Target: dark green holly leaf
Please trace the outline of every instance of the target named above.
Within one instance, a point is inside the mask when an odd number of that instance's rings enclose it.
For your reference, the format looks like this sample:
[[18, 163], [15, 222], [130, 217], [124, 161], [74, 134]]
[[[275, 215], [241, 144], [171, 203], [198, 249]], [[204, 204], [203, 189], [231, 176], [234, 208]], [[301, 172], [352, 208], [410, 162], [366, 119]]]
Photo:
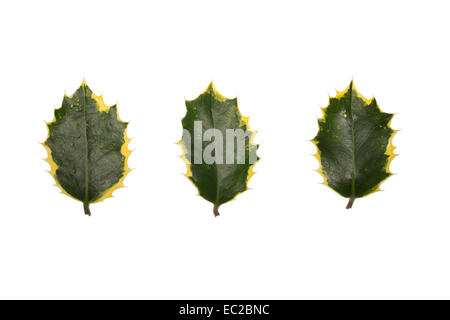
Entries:
[[317, 147], [316, 157], [321, 165], [318, 171], [324, 178], [323, 184], [327, 185], [341, 195], [349, 199], [347, 209], [352, 207], [354, 200], [380, 190], [380, 184], [392, 174], [388, 168], [395, 155], [392, 140], [397, 131], [390, 128], [390, 124], [393, 114], [385, 113], [380, 110], [375, 99], [367, 100], [356, 90], [352, 81], [346, 90], [338, 93], [336, 97], [330, 97], [328, 108], [322, 109], [323, 117], [318, 120], [319, 130], [317, 135], [312, 141]]
[[206, 91], [193, 101], [186, 101], [187, 114], [182, 120], [183, 129], [183, 138], [179, 143], [184, 151], [182, 156], [186, 163], [188, 168], [187, 176], [197, 188], [200, 195], [214, 205], [213, 211], [215, 216], [219, 215], [219, 206], [235, 198], [238, 194], [247, 190], [247, 182], [253, 174], [252, 168], [258, 159], [256, 152], [258, 146], [253, 143], [254, 132], [249, 129], [248, 118], [242, 116], [238, 110], [237, 99], [228, 99], [224, 97], [216, 90], [211, 82]]
[[128, 148], [129, 139], [126, 135], [127, 123], [121, 121], [117, 112], [117, 106], [105, 106], [102, 96], [96, 96], [84, 82], [72, 96], [65, 95], [61, 107], [54, 112], [55, 117], [53, 121], [47, 124], [49, 133], [47, 139], [43, 144], [48, 153], [47, 161], [51, 168], [49, 172], [54, 178], [57, 186], [61, 189], [63, 193], [77, 200], [83, 202], [85, 214], [90, 215], [89, 204], [101, 201], [112, 196], [113, 191], [123, 186], [123, 181], [130, 170], [127, 163], [131, 152]]

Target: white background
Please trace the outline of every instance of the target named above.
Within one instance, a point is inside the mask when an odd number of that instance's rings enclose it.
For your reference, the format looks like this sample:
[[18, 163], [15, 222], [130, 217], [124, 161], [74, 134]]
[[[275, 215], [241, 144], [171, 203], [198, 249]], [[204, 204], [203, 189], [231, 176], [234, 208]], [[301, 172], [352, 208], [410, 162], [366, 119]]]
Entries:
[[[0, 298], [312, 298], [450, 298], [450, 235], [448, 141], [450, 55], [448, 2], [440, 1], [118, 1], [4, 1], [0, 6], [0, 117], [1, 121]], [[59, 193], [44, 161], [46, 153], [40, 143], [48, 136], [45, 122], [53, 119], [53, 109], [61, 104], [63, 93], [72, 94], [84, 79], [96, 94], [103, 93], [106, 104], [117, 104], [121, 118], [129, 122], [129, 136], [133, 137], [130, 166], [136, 168], [125, 181], [128, 187], [115, 192], [115, 198], [91, 206], [93, 216], [85, 217], [81, 204]], [[352, 210], [345, 210], [346, 200], [321, 183], [317, 162], [311, 155], [316, 151], [310, 140], [317, 132], [317, 118], [335, 91], [345, 89], [353, 77], [358, 90], [369, 99], [374, 95], [383, 111], [396, 113], [391, 127], [401, 130], [393, 140], [399, 154], [390, 169], [397, 174], [382, 184], [383, 191], [356, 201]], [[238, 98], [241, 113], [250, 116], [250, 128], [258, 130], [259, 160], [249, 190], [221, 208], [221, 217], [213, 218], [212, 205], [200, 197], [192, 184], [182, 175], [186, 170], [176, 143], [182, 134], [181, 119], [185, 113], [184, 98], [193, 99], [204, 90], [212, 79], [222, 95]]]

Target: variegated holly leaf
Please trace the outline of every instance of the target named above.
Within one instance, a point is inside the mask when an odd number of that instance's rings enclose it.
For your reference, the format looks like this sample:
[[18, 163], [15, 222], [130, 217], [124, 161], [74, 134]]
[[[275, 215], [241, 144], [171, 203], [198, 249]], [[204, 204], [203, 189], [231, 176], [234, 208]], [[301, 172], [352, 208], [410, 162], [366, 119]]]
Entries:
[[197, 98], [191, 101], [186, 101], [187, 112], [182, 121], [183, 129], [183, 138], [179, 143], [184, 151], [182, 157], [186, 162], [188, 169], [186, 175], [198, 189], [200, 195], [214, 205], [213, 210], [215, 216], [219, 215], [219, 206], [233, 199], [239, 194], [247, 190], [247, 184], [253, 173], [253, 167], [258, 159], [256, 153], [258, 146], [253, 143], [253, 138], [256, 132], [249, 130], [248, 117], [243, 117], [239, 111], [236, 99], [227, 99], [219, 93], [211, 82], [206, 91]]
[[63, 193], [83, 203], [85, 214], [90, 215], [89, 204], [99, 202], [112, 196], [113, 191], [123, 186], [123, 181], [130, 170], [128, 166], [128, 158], [131, 152], [128, 148], [130, 140], [126, 135], [127, 123], [120, 120], [117, 111], [117, 106], [106, 106], [101, 96], [96, 96], [84, 82], [72, 96], [65, 95], [61, 107], [54, 112], [54, 120], [48, 124], [48, 138], [43, 144], [48, 154], [46, 161], [50, 164], [50, 173]]
[[389, 169], [389, 165], [395, 157], [392, 139], [397, 131], [390, 128], [390, 124], [393, 114], [385, 113], [380, 110], [375, 99], [367, 100], [356, 89], [352, 81], [346, 90], [338, 93], [336, 97], [330, 97], [328, 106], [324, 109], [322, 118], [318, 120], [319, 130], [317, 135], [312, 141], [317, 147], [316, 157], [321, 165], [318, 171], [324, 178], [323, 184], [328, 186], [344, 197], [349, 198], [347, 209], [352, 207], [354, 200], [365, 196], [380, 190], [380, 184], [392, 174]]

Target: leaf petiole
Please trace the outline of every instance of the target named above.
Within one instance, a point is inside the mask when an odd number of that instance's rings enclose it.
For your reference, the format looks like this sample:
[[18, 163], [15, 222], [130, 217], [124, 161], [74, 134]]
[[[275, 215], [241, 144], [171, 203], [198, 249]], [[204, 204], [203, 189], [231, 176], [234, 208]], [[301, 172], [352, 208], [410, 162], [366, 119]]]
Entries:
[[91, 212], [89, 207], [89, 203], [83, 203], [83, 204], [85, 215], [91, 216]]
[[218, 212], [219, 206], [215, 205], [213, 209], [214, 216], [217, 217], [220, 215], [219, 210]]
[[346, 209], [348, 209], [352, 208], [353, 204], [355, 200], [354, 196], [353, 198], [352, 196], [349, 200], [348, 205], [347, 203]]

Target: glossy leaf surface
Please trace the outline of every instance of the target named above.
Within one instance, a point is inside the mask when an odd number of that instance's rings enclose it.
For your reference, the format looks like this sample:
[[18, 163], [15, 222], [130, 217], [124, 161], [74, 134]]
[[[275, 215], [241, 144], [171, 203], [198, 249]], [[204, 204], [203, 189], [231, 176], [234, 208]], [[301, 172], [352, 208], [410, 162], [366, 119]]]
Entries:
[[[257, 160], [256, 151], [259, 146], [252, 143], [255, 133], [249, 129], [248, 118], [242, 116], [238, 108], [237, 99], [227, 99], [219, 93], [211, 83], [203, 94], [191, 101], [186, 101], [187, 112], [182, 121], [183, 129], [192, 138], [193, 143], [187, 141], [184, 133], [183, 138], [179, 143], [183, 149], [183, 157], [188, 167], [188, 171], [186, 175], [198, 189], [200, 195], [209, 202], [213, 203], [215, 216], [219, 215], [219, 206], [235, 198], [238, 194], [247, 190], [247, 182], [253, 174], [252, 169]], [[233, 152], [225, 146], [232, 141], [226, 136], [229, 129], [238, 129], [248, 133], [245, 140], [245, 162], [241, 155], [240, 161], [237, 149], [239, 144], [235, 141]], [[221, 156], [222, 161], [216, 161], [212, 163], [206, 163], [203, 158], [198, 164], [199, 154], [203, 156], [219, 137], [216, 136], [223, 136], [223, 147], [219, 146], [213, 152], [214, 156]], [[204, 139], [208, 131], [216, 130], [217, 135], [210, 139]], [[196, 124], [201, 123], [201, 131], [196, 133], [195, 128]], [[196, 138], [199, 143], [195, 144]]]
[[367, 100], [356, 90], [352, 81], [346, 90], [338, 93], [336, 97], [330, 97], [328, 106], [323, 110], [323, 117], [318, 120], [319, 131], [316, 137], [312, 140], [318, 149], [315, 156], [320, 162], [319, 171], [324, 179], [324, 183], [341, 195], [350, 199], [347, 208], [351, 208], [355, 199], [359, 198], [380, 190], [379, 185], [392, 174], [389, 169], [390, 163], [396, 155], [391, 141], [396, 131], [390, 128], [390, 124], [393, 114], [385, 113], [380, 110], [375, 99]]
[[53, 121], [47, 124], [49, 133], [47, 139], [43, 144], [48, 154], [47, 161], [51, 168], [50, 173], [63, 193], [77, 200], [83, 202], [85, 213], [90, 216], [89, 204], [101, 201], [112, 196], [113, 191], [123, 186], [123, 181], [130, 170], [127, 163], [130, 152], [128, 148], [129, 139], [126, 135], [127, 124], [119, 119], [116, 106], [106, 106], [101, 96], [96, 96], [84, 81], [77, 91], [71, 96], [65, 95], [61, 107], [54, 112], [55, 117]]

